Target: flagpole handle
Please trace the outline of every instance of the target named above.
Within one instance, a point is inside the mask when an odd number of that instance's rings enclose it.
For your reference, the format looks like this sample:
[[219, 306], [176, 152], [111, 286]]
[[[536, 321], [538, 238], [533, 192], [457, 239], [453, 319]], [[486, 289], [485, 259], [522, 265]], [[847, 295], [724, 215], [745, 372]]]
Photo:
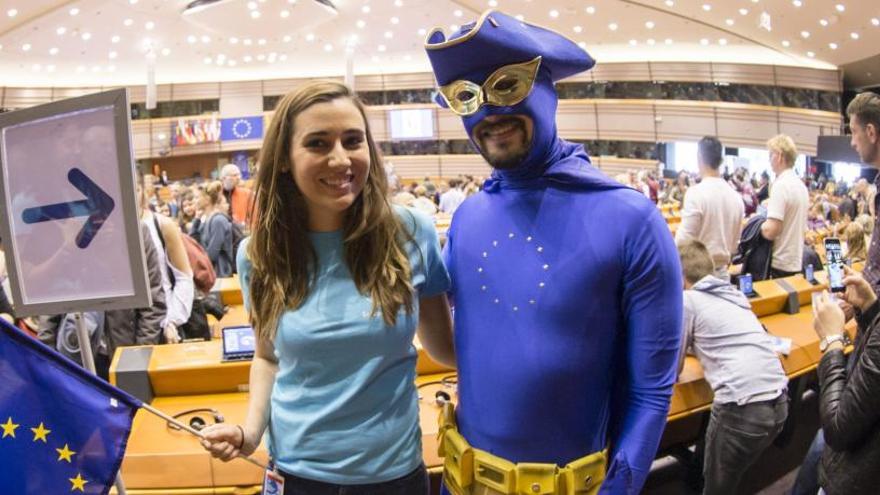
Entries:
[[94, 376], [96, 373], [96, 368], [93, 353], [91, 347], [91, 340], [85, 325], [85, 321], [82, 313], [79, 312], [74, 313], [74, 317], [79, 345], [83, 367], [90, 371]]
[[[199, 431], [193, 428], [189, 425], [176, 419], [153, 407], [143, 402], [142, 406], [146, 411], [187, 432], [192, 434], [200, 439], [204, 439], [204, 435]], [[264, 470], [268, 469], [269, 467], [251, 458], [240, 454], [238, 457]]]

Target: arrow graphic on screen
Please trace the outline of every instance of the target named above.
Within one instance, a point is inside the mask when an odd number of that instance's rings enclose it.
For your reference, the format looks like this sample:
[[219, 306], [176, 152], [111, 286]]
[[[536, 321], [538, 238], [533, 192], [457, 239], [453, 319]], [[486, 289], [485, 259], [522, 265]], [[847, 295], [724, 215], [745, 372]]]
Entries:
[[86, 200], [52, 204], [24, 209], [21, 220], [28, 224], [86, 216], [88, 217], [85, 224], [79, 232], [76, 238], [76, 245], [82, 249], [87, 248], [103, 224], [115, 207], [114, 199], [77, 168], [72, 168], [68, 173], [68, 181], [86, 196]]

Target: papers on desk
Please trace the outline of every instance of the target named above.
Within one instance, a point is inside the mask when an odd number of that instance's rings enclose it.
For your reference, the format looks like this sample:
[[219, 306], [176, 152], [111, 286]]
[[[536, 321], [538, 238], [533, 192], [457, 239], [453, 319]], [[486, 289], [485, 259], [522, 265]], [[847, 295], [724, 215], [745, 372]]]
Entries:
[[768, 335], [771, 341], [771, 347], [776, 353], [780, 353], [787, 357], [790, 353], [792, 345], [792, 339], [779, 337], [771, 335]]

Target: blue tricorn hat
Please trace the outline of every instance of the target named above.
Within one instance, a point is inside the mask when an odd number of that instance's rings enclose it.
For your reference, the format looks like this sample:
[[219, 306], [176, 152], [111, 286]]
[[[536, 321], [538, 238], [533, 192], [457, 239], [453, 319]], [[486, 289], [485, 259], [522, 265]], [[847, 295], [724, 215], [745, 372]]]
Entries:
[[495, 70], [505, 65], [527, 62], [541, 55], [541, 70], [548, 70], [553, 82], [590, 69], [596, 64], [592, 57], [573, 41], [552, 30], [522, 21], [498, 11], [486, 10], [477, 21], [463, 26], [447, 39], [441, 28], [436, 28], [428, 34], [425, 45], [438, 85], [442, 86], [459, 79], [480, 78], [471, 82], [479, 83]]

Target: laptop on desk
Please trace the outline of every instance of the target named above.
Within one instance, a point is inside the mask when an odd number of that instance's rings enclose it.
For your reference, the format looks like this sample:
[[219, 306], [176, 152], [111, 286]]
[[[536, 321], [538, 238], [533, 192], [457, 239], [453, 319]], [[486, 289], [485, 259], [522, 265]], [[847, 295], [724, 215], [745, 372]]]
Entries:
[[253, 327], [245, 325], [246, 326], [232, 326], [222, 328], [222, 362], [230, 362], [251, 360], [254, 355], [256, 342]]

